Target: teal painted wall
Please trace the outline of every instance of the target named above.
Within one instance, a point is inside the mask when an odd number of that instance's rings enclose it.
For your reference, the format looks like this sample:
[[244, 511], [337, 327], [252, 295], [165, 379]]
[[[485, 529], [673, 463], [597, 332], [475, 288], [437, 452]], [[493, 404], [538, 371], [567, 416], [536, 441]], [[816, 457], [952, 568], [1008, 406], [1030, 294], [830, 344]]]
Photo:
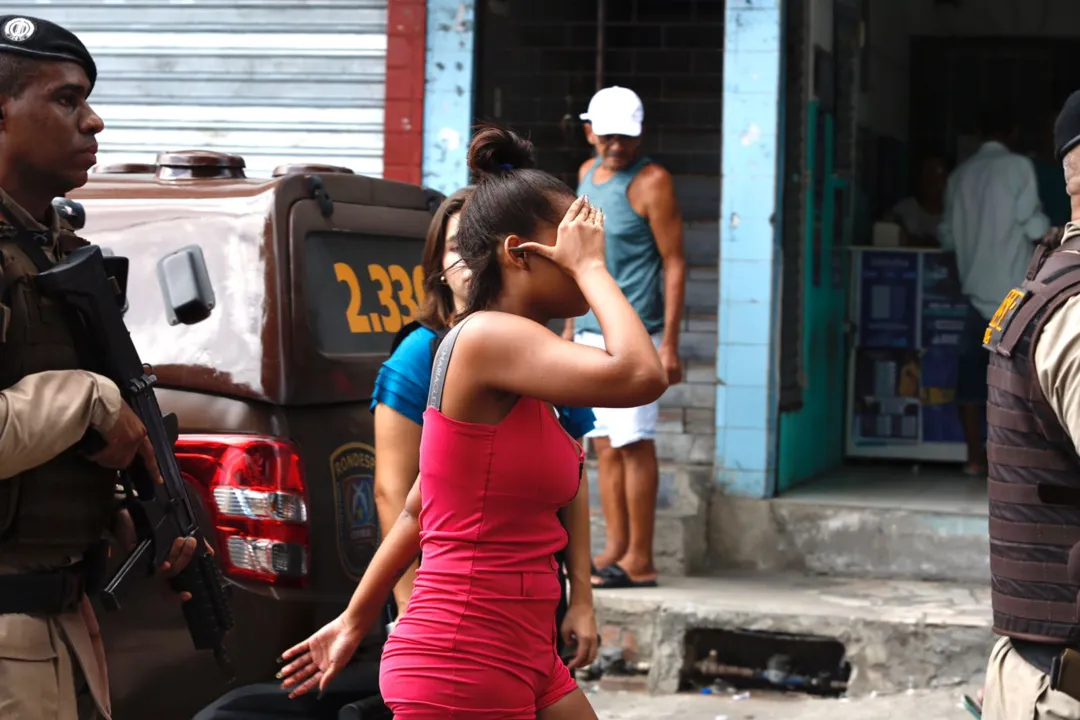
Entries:
[[844, 326], [846, 316], [849, 260], [847, 249], [850, 223], [838, 210], [838, 192], [846, 188], [846, 181], [836, 176], [833, 169], [833, 118], [819, 109], [817, 101], [812, 101], [808, 108], [808, 168], [818, 190], [809, 192], [806, 202], [803, 344], [805, 377], [804, 404], [800, 410], [780, 415], [777, 490], [783, 492], [842, 464], [844, 455], [846, 372], [847, 365]]

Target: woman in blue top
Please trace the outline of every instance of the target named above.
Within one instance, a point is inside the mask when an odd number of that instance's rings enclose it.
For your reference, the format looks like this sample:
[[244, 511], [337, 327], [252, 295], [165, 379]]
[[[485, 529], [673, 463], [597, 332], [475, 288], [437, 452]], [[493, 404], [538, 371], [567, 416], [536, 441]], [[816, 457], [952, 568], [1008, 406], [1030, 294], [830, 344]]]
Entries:
[[[460, 211], [473, 190], [467, 186], [448, 197], [436, 212], [427, 235], [423, 259], [425, 294], [417, 322], [403, 328], [395, 340], [396, 347], [377, 375], [371, 408], [374, 413], [376, 451], [375, 496], [382, 532], [385, 537], [404, 508], [406, 499], [419, 471], [420, 440], [436, 345], [451, 324], [458, 309], [464, 306], [469, 272], [460, 261], [455, 242]], [[580, 491], [572, 504], [561, 512], [569, 538], [564, 557], [557, 557], [561, 571], [565, 562], [570, 584], [569, 602], [564, 594], [558, 613], [560, 649], [572, 641], [578, 643], [575, 655], [566, 662], [571, 669], [590, 664], [596, 657], [598, 642], [592, 595], [589, 532], [588, 486], [583, 477]], [[567, 432], [581, 443], [596, 421], [589, 408], [557, 408], [560, 420]], [[415, 582], [416, 563], [412, 564], [393, 590], [399, 615], [404, 613]]]

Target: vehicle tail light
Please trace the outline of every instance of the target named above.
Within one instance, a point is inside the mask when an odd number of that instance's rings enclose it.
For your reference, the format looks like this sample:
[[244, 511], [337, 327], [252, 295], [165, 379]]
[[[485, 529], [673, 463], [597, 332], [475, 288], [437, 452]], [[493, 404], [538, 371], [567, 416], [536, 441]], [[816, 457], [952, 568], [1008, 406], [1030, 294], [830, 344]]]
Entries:
[[309, 536], [307, 502], [302, 464], [296, 447], [287, 440], [257, 435], [181, 435], [174, 448], [181, 471], [200, 493], [214, 529], [218, 558], [224, 573], [239, 580], [255, 580], [280, 586], [303, 587], [307, 582], [309, 562]]

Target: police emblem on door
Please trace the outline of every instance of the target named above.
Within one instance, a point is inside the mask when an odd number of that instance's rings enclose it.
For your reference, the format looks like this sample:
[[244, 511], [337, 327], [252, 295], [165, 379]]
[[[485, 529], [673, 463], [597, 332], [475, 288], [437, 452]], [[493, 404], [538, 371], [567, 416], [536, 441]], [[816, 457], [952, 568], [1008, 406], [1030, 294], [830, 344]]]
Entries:
[[355, 579], [359, 579], [373, 556], [379, 537], [373, 486], [374, 482], [375, 452], [372, 446], [362, 443], [348, 443], [335, 450], [330, 457], [331, 477], [333, 485], [339, 556], [345, 572]]

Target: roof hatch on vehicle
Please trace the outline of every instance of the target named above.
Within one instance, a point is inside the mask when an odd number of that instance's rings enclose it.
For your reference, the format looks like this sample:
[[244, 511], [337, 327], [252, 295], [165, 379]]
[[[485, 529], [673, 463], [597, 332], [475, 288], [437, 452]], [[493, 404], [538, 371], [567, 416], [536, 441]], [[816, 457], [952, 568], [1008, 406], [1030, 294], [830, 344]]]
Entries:
[[281, 165], [275, 168], [272, 174], [273, 178], [295, 174], [330, 174], [334, 173], [349, 174], [354, 174], [352, 169], [345, 167], [321, 164], [306, 164], [296, 163]]
[[185, 179], [230, 179], [245, 178], [245, 161], [241, 156], [207, 150], [186, 150], [160, 153], [157, 158], [157, 178], [162, 180]]
[[94, 174], [154, 174], [157, 169], [157, 165], [149, 163], [118, 163], [109, 165], [100, 165], [94, 166], [91, 171]]

